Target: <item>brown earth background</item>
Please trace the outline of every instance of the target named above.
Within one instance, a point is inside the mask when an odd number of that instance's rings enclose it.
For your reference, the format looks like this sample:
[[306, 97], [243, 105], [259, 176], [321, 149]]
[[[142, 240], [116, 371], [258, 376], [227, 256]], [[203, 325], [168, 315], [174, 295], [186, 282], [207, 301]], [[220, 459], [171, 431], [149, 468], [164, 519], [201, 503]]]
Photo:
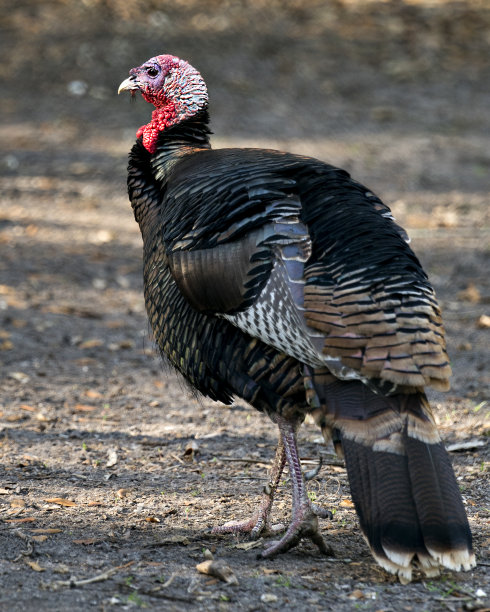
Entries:
[[[490, 111], [490, 5], [488, 1], [417, 0], [385, 2], [353, 0], [176, 0], [172, 2], [152, 0], [0, 0], [0, 510], [0, 610], [52, 611], [149, 609], [154, 610], [484, 610], [490, 608], [490, 506], [488, 480], [490, 297], [489, 263]], [[264, 484], [276, 442], [275, 426], [240, 401], [232, 409], [196, 397], [156, 358], [144, 311], [141, 274], [141, 239], [126, 196], [126, 162], [136, 129], [149, 119], [150, 106], [115, 94], [130, 68], [158, 53], [171, 53], [189, 60], [205, 76], [210, 94], [214, 146], [265, 146], [314, 156], [345, 168], [384, 199], [407, 230], [442, 304], [454, 374], [449, 394], [429, 393], [451, 455], [472, 527], [479, 564], [475, 571], [428, 580], [418, 577], [406, 587], [377, 567], [360, 535], [342, 463], [320, 441], [320, 432], [308, 421], [299, 433], [304, 469], [311, 469], [323, 455], [325, 466], [309, 486], [311, 496], [334, 512], [332, 521], [322, 521], [322, 530], [337, 556], [325, 559], [308, 542], [270, 562], [256, 559], [263, 542], [252, 548], [245, 538], [210, 535], [211, 526], [248, 515]], [[196, 565], [212, 555], [234, 573], [230, 582], [197, 572]], [[275, 517], [287, 521], [290, 504], [287, 474], [275, 506]]]

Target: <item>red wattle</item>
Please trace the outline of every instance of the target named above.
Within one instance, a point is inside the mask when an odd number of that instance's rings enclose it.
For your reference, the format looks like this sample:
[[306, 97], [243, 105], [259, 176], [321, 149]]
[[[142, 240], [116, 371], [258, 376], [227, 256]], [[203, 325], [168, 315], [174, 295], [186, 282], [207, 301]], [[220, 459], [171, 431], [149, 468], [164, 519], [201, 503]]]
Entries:
[[153, 111], [151, 121], [146, 125], [140, 127], [136, 133], [137, 138], [142, 137], [143, 146], [145, 147], [150, 154], [155, 153], [159, 133], [169, 127], [177, 123], [177, 113], [174, 104], [167, 104], [166, 106], [157, 108]]

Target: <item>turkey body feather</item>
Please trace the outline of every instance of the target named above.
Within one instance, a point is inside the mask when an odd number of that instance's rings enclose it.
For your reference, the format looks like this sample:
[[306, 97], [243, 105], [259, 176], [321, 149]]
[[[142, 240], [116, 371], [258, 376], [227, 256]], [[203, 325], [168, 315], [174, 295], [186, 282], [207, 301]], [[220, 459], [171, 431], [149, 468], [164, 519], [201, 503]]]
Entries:
[[[272, 476], [275, 489], [286, 460], [293, 480], [293, 520], [281, 543], [268, 549], [267, 554], [285, 551], [306, 535], [326, 551], [315, 521], [320, 512], [306, 498], [294, 438], [296, 429], [308, 412], [345, 457], [353, 499], [365, 537], [381, 566], [409, 581], [414, 560], [431, 576], [439, 566], [468, 569], [474, 562], [467, 519], [447, 453], [441, 444], [423, 388], [428, 385], [447, 390], [450, 372], [440, 311], [428, 278], [386, 205], [346, 172], [312, 158], [263, 149], [210, 149], [206, 102], [201, 109], [154, 133], [150, 123], [131, 151], [128, 175], [129, 196], [143, 236], [145, 300], [150, 321], [160, 351], [198, 392], [229, 404], [236, 395], [270, 416], [280, 427], [280, 441]], [[168, 120], [173, 69], [178, 62], [160, 55], [134, 71], [121, 87], [140, 90], [149, 98], [146, 76], [159, 65], [165, 73], [164, 119]], [[255, 535], [267, 525], [274, 491], [266, 495], [255, 520], [245, 525]], [[200, 99], [201, 92], [194, 77], [192, 100]], [[242, 529], [224, 525], [225, 532]]]
[[[268, 150], [224, 149], [220, 150], [203, 149], [190, 151], [174, 163], [166, 183], [161, 183], [164, 202], [159, 213], [160, 239], [172, 276], [180, 291], [196, 311], [225, 317], [237, 327], [315, 367], [327, 361], [340, 377], [369, 379], [368, 384], [395, 389], [399, 386], [421, 387], [428, 383], [446, 389], [450, 369], [445, 349], [440, 312], [431, 287], [417, 259], [408, 245], [404, 235], [380, 200], [345, 172], [316, 160]], [[268, 303], [274, 294], [274, 283], [282, 286], [275, 288], [283, 307], [282, 312]], [[153, 164], [155, 176], [167, 175], [158, 154]], [[291, 338], [296, 325], [299, 344], [305, 335], [307, 340], [295, 351]]]

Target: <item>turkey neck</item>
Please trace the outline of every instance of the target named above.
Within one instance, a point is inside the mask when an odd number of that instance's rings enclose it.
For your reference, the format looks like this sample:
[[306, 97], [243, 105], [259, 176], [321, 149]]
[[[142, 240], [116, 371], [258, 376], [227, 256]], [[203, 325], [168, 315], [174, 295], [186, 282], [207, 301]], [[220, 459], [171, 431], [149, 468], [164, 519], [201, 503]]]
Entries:
[[211, 132], [208, 126], [209, 117], [206, 110], [195, 116], [185, 120], [177, 125], [160, 132], [156, 152], [151, 155], [143, 145], [141, 137], [137, 141], [130, 152], [128, 170], [128, 190], [135, 218], [139, 225], [145, 243], [152, 243], [155, 239], [160, 230], [160, 209], [167, 182], [176, 164], [185, 156], [202, 149], [210, 149], [209, 136]]
[[168, 177], [176, 164], [182, 156], [189, 154], [199, 149], [211, 149], [209, 138], [211, 132], [208, 126], [209, 120], [209, 116], [207, 110], [203, 110], [198, 115], [189, 118], [176, 125], [164, 130], [159, 134], [156, 151], [152, 156], [152, 165], [156, 179], [164, 183], [168, 180]]
[[179, 160], [201, 149], [210, 149], [209, 136], [211, 132], [208, 126], [209, 116], [205, 110], [194, 117], [188, 119], [159, 133], [156, 153], [149, 153], [142, 144], [142, 139], [138, 138], [129, 155], [128, 176], [128, 191], [135, 218], [140, 228], [145, 246], [145, 262], [149, 253], [158, 242], [161, 229], [161, 208], [168, 180]]

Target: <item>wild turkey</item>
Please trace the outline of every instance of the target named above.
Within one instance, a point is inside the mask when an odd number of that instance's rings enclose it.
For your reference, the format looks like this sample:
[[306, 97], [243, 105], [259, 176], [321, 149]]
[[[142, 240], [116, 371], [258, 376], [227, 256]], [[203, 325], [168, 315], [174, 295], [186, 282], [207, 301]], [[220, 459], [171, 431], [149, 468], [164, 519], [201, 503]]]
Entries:
[[353, 499], [364, 535], [379, 565], [407, 582], [414, 565], [433, 576], [441, 565], [455, 570], [470, 569], [475, 563], [469, 526], [451, 463], [436, 430], [423, 386], [447, 390], [450, 371], [440, 313], [432, 288], [404, 233], [381, 200], [342, 170], [311, 158], [264, 149], [211, 149], [206, 85], [198, 72], [186, 62], [170, 55], [159, 55], [132, 69], [118, 91], [141, 92], [144, 99], [155, 106], [150, 123], [140, 128], [129, 158], [128, 191], [144, 244], [144, 283], [147, 312], [161, 353], [200, 393], [229, 405], [237, 395], [278, 423], [280, 435], [269, 486], [253, 518], [242, 523], [224, 525], [215, 532], [251, 532], [254, 537], [267, 528], [275, 489], [287, 461], [293, 488], [292, 520], [283, 538], [261, 553], [265, 558], [289, 549], [307, 536], [323, 551], [329, 551], [318, 529], [317, 516], [324, 513], [308, 500], [296, 445], [296, 431], [308, 412], [344, 456]]

